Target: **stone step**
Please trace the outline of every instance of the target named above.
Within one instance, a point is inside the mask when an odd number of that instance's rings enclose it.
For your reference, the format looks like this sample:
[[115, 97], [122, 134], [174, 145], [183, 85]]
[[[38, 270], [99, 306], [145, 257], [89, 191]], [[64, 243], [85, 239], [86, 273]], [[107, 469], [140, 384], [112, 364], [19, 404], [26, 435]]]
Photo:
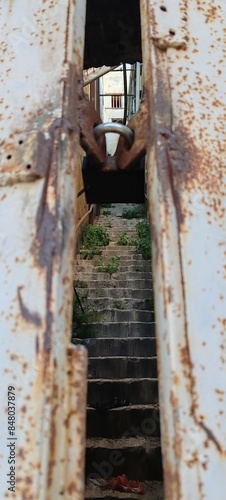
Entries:
[[88, 438], [86, 442], [86, 476], [87, 480], [94, 477], [101, 477], [105, 479], [124, 474], [130, 479], [136, 479], [141, 481], [148, 480], [162, 480], [162, 470], [161, 449], [160, 440], [157, 438], [122, 438], [118, 440], [102, 438]]
[[145, 404], [156, 404], [158, 401], [158, 382], [156, 378], [146, 378], [134, 379], [128, 378], [123, 380], [93, 379], [89, 380], [88, 387], [88, 405], [92, 407], [97, 407], [101, 403], [108, 405], [112, 405], [116, 398], [118, 403], [126, 402], [126, 406], [130, 405]]
[[101, 285], [105, 287], [108, 286], [111, 288], [128, 288], [133, 290], [138, 289], [149, 288], [150, 291], [153, 287], [153, 283], [151, 279], [129, 279], [131, 278], [123, 279], [115, 279], [113, 274], [111, 278], [110, 275], [105, 273], [97, 273], [96, 279], [90, 279], [86, 274], [80, 273], [76, 276], [76, 278], [88, 284], [87, 288], [94, 288]]
[[[109, 229], [107, 230], [112, 232], [120, 230], [122, 227], [122, 230], [123, 232], [130, 231], [134, 232], [136, 235], [136, 229], [134, 223], [129, 223], [124, 220], [126, 219], [116, 219], [117, 225], [115, 223], [113, 226], [109, 227], [107, 225], [103, 224], [100, 224], [108, 228]], [[103, 222], [106, 222], [106, 219], [104, 219]], [[109, 222], [108, 223], [109, 225]]]
[[[143, 261], [140, 263], [133, 262], [132, 264], [130, 260], [123, 260], [123, 261], [119, 263], [119, 272], [147, 272], [151, 273], [152, 271], [151, 267], [151, 263], [149, 260]], [[84, 260], [84, 259], [79, 261], [75, 268], [75, 272], [76, 274], [81, 271], [88, 272], [95, 272], [97, 268], [97, 262], [93, 263], [92, 261]]]
[[131, 309], [127, 310], [117, 309], [103, 310], [95, 313], [95, 322], [102, 322], [103, 324], [107, 323], [134, 322], [152, 322], [153, 313], [152, 311]]
[[149, 322], [144, 323], [142, 322], [123, 322], [117, 323], [111, 322], [105, 323], [101, 323], [95, 322], [97, 323], [91, 323], [90, 325], [97, 334], [96, 336], [103, 337], [125, 337], [123, 338], [132, 337], [151, 337], [155, 336], [155, 323]]
[[[130, 219], [122, 217], [122, 215], [116, 215], [112, 213], [110, 215], [106, 216], [102, 214], [101, 214], [95, 222], [95, 223], [103, 225], [104, 223], [109, 224], [109, 222], [113, 222], [114, 224], [119, 226], [122, 225], [130, 226], [134, 227], [134, 223], [136, 223], [136, 221], [139, 221], [143, 219], [141, 217], [137, 218], [130, 218]], [[110, 208], [108, 209], [103, 209], [106, 210], [111, 210]]]
[[[130, 238], [137, 240], [137, 231], [131, 227], [129, 229], [123, 226], [115, 229], [110, 228], [106, 228], [111, 240], [113, 240], [117, 242], [119, 238], [123, 237]], [[125, 245], [121, 245], [119, 246], [123, 246]]]
[[137, 337], [119, 338], [89, 338], [81, 340], [77, 339], [73, 339], [73, 344], [77, 345], [81, 344], [87, 347], [88, 351], [88, 355], [91, 357], [99, 357], [106, 356], [110, 354], [113, 356], [125, 356], [136, 357], [156, 356], [156, 341], [155, 337], [149, 338], [150, 337], [145, 338]]
[[111, 245], [107, 245], [102, 251], [102, 254], [111, 256], [118, 255], [120, 258], [120, 255], [135, 255], [133, 256], [139, 255], [135, 247], [130, 246], [126, 246], [114, 245], [114, 247], [113, 249]]
[[[112, 219], [111, 222], [115, 223], [110, 227], [109, 228], [109, 230], [114, 230], [118, 228], [123, 227], [125, 231], [127, 227], [128, 228], [135, 231], [135, 227], [134, 220], [126, 219], [119, 217], [113, 217], [113, 215], [110, 216], [106, 218], [106, 216], [102, 217], [100, 215], [101, 219], [101, 225], [105, 225], [106, 221], [107, 223], [106, 227], [109, 227], [110, 218]], [[100, 223], [100, 219], [98, 219], [98, 224]]]
[[110, 240], [109, 244], [107, 248], [109, 249], [113, 248], [115, 249], [116, 247], [116, 251], [120, 250], [121, 249], [126, 250], [131, 249], [135, 251], [137, 254], [137, 249], [135, 244], [120, 245], [117, 240], [117, 238], [115, 239], [110, 239]]
[[90, 298], [88, 297], [86, 302], [89, 307], [96, 311], [102, 311], [110, 309], [112, 310], [114, 309], [129, 310], [127, 309], [140, 310], [150, 310], [153, 305], [151, 298], [143, 299], [124, 298], [124, 297], [119, 300], [108, 297]]
[[[126, 246], [115, 245], [114, 248], [112, 246], [108, 245], [108, 246], [98, 248], [99, 252], [98, 256], [103, 255], [108, 255], [109, 257], [114, 256], [117, 254], [118, 256], [122, 255], [123, 256], [127, 256], [131, 255], [133, 256], [142, 255], [137, 252], [137, 251], [135, 247], [130, 246], [124, 247]], [[86, 253], [86, 249], [81, 248], [80, 251], [80, 255], [81, 257]]]
[[[98, 271], [97, 267], [93, 267], [95, 268], [89, 272], [88, 271], [88, 270], [77, 272], [76, 275], [77, 278], [85, 281], [100, 280], [104, 279], [125, 280], [128, 276], [128, 272], [118, 272], [114, 273], [111, 277], [109, 273], [105, 272]], [[147, 272], [145, 271], [141, 272], [139, 271], [129, 272], [129, 279], [132, 280], [145, 280], [149, 279], [148, 280], [152, 278], [152, 276], [151, 272]]]
[[98, 500], [103, 500], [101, 499], [107, 500], [122, 499], [127, 500], [125, 499], [138, 500], [153, 500], [163, 500], [163, 486], [162, 481], [155, 481], [145, 482], [146, 484], [147, 490], [145, 494], [141, 496], [140, 494], [120, 492], [109, 490], [104, 490], [95, 486], [90, 482], [89, 487], [86, 489], [85, 500], [93, 499]]
[[[127, 261], [135, 262], [139, 261], [144, 262], [150, 262], [150, 259], [144, 259], [142, 255], [137, 253], [129, 254], [125, 253], [120, 255], [120, 261], [126, 260]], [[77, 262], [81, 261], [84, 262], [96, 262], [100, 260], [103, 256], [102, 250], [99, 251], [102, 252], [98, 255], [92, 256], [94, 257], [90, 260], [88, 259], [84, 259], [84, 257], [82, 253], [80, 253], [77, 257]], [[115, 255], [115, 252], [111, 250], [112, 255]]]
[[157, 378], [157, 361], [156, 357], [132, 357], [134, 358], [129, 357], [117, 356], [115, 357], [110, 355], [110, 352], [109, 355], [105, 357], [89, 357], [88, 374], [88, 378], [118, 379], [131, 378], [142, 378], [144, 377]]
[[158, 405], [153, 405], [132, 405], [109, 409], [109, 410], [89, 408], [87, 410], [87, 437], [109, 437], [113, 438], [142, 436], [143, 437], [160, 437], [160, 418]]
[[101, 219], [99, 219], [96, 225], [100, 225], [105, 227], [107, 230], [116, 229], [121, 229], [122, 231], [126, 231], [127, 229], [132, 230], [134, 230], [135, 225], [143, 219], [128, 219], [120, 218], [116, 219], [116, 218], [112, 216], [108, 216], [108, 217], [105, 216]]
[[[118, 287], [118, 288], [113, 287], [107, 288], [102, 287], [100, 282], [95, 288], [88, 287], [87, 283], [83, 283], [87, 286], [83, 288], [77, 287], [76, 288], [77, 293], [82, 297], [97, 298], [107, 297], [108, 298], [118, 298], [122, 300], [126, 299], [126, 298], [130, 299], [134, 298], [135, 299], [139, 299], [144, 300], [150, 298], [151, 291], [149, 288], [143, 289], [135, 289], [135, 290], [127, 288], [123, 288]], [[76, 286], [76, 281], [75, 284]]]
[[121, 217], [117, 217], [112, 214], [107, 216], [100, 215], [100, 216], [97, 221], [97, 224], [100, 224], [106, 227], [109, 227], [109, 223], [115, 225], [111, 227], [129, 227], [134, 228], [134, 227], [138, 221], [139, 222], [143, 219], [141, 218], [134, 218], [128, 219]]

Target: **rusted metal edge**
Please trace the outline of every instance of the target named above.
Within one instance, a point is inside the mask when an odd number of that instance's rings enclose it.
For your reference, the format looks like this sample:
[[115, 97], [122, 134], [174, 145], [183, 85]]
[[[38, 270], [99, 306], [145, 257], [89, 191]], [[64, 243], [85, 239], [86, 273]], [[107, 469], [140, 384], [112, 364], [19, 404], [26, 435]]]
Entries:
[[67, 463], [66, 476], [65, 493], [68, 498], [76, 498], [76, 500], [83, 500], [85, 492], [85, 449], [84, 445], [86, 436], [86, 420], [87, 386], [87, 372], [88, 360], [87, 351], [85, 347], [81, 345], [77, 346], [70, 345], [67, 350], [67, 382], [69, 390], [69, 406], [64, 424], [67, 432], [67, 446], [66, 457]]
[[80, 143], [86, 153], [90, 156], [91, 160], [95, 163], [104, 163], [106, 159], [106, 144], [105, 137], [101, 136], [97, 141], [94, 136], [93, 130], [95, 126], [99, 125], [102, 121], [98, 113], [94, 108], [87, 96], [81, 87], [78, 94], [78, 123], [80, 131]]
[[127, 141], [122, 137], [119, 139], [115, 154], [117, 158], [117, 167], [122, 170], [131, 168], [135, 166], [140, 160], [145, 155], [147, 146], [149, 129], [148, 126], [148, 106], [146, 93], [141, 101], [140, 106], [138, 111], [131, 119], [128, 124], [128, 126], [134, 133], [134, 141], [132, 147], [129, 148]]

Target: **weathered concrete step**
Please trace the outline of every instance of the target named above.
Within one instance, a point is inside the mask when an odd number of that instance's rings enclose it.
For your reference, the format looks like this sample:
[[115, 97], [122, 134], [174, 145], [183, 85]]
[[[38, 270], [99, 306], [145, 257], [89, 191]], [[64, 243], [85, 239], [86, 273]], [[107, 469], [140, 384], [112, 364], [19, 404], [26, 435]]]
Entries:
[[[135, 290], [128, 288], [116, 288], [112, 287], [108, 288], [103, 288], [100, 283], [98, 286], [94, 288], [87, 287], [81, 288], [77, 287], [76, 290], [82, 298], [83, 296], [91, 298], [94, 297], [99, 298], [103, 297], [112, 298], [117, 298], [122, 299], [129, 298], [140, 299], [144, 300], [150, 298], [151, 291], [150, 288], [142, 289], [135, 289]], [[76, 281], [75, 284], [76, 286]]]
[[153, 312], [149, 310], [142, 310], [130, 309], [126, 310], [118, 309], [110, 309], [108, 310], [103, 310], [96, 313], [95, 318], [96, 316], [98, 322], [100, 321], [104, 323], [109, 322], [114, 322], [116, 323], [133, 321], [134, 322], [151, 322], [153, 316]]
[[111, 256], [118, 255], [120, 258], [120, 255], [124, 255], [129, 256], [127, 255], [132, 255], [134, 256], [139, 255], [135, 247], [130, 246], [126, 246], [114, 245], [114, 249], [112, 246], [108, 245], [103, 249], [102, 254]]
[[143, 219], [141, 218], [135, 218], [127, 219], [123, 217], [116, 217], [115, 215], [111, 214], [112, 215], [105, 216], [101, 215], [98, 219], [97, 224], [101, 224], [110, 229], [109, 224], [113, 224], [115, 225], [111, 227], [117, 227], [130, 228], [128, 227], [134, 228], [134, 227], [138, 221], [139, 222]]
[[[146, 261], [142, 261], [139, 263], [133, 262], [132, 264], [130, 260], [123, 260], [119, 265], [119, 272], [147, 272], [151, 273], [152, 269], [151, 268], [151, 262], [147, 260]], [[81, 271], [87, 272], [96, 272], [97, 266], [97, 262], [88, 261], [83, 259], [84, 260], [80, 260], [75, 269], [76, 274], [77, 273]]]
[[131, 405], [129, 406], [121, 407], [105, 410], [90, 408], [87, 409], [87, 437], [109, 437], [113, 438], [142, 436], [140, 437], [160, 437], [160, 417], [158, 405]]
[[130, 250], [130, 249], [135, 251], [136, 253], [137, 251], [136, 246], [135, 244], [131, 244], [123, 245], [118, 244], [117, 237], [116, 240], [110, 240], [108, 247], [107, 247], [108, 249], [114, 247], [115, 250], [115, 246], [117, 250]]
[[74, 339], [73, 342], [75, 345], [81, 344], [87, 347], [89, 356], [94, 357], [105, 356], [110, 354], [113, 356], [138, 356], [136, 357], [156, 356], [156, 341], [155, 337], [149, 338], [150, 337], [144, 338], [139, 337], [135, 338], [128, 337], [128, 338], [103, 338], [90, 338], [79, 340], [81, 339]]
[[142, 322], [122, 322], [118, 323], [111, 322], [107, 323], [92, 323], [90, 324], [97, 333], [97, 336], [104, 337], [151, 337], [155, 336], [155, 323], [150, 322], [146, 323]]
[[[138, 221], [142, 220], [142, 217], [136, 218], [130, 218], [130, 219], [122, 217], [122, 215], [116, 215], [112, 213], [107, 216], [106, 216], [102, 214], [98, 217], [97, 224], [101, 223], [102, 224], [107, 223], [105, 224], [109, 224], [109, 222], [113, 222], [115, 226], [116, 225], [121, 225], [130, 226], [134, 227], [134, 222], [135, 224], [137, 220]], [[112, 209], [108, 209], [106, 210], [110, 210]]]
[[135, 478], [141, 481], [148, 480], [162, 480], [162, 465], [160, 440], [156, 438], [144, 438], [141, 437], [137, 438], [107, 439], [99, 438], [88, 438], [86, 442], [86, 475], [87, 479], [93, 477], [103, 477], [105, 478], [125, 474], [130, 480]]
[[144, 377], [157, 378], [157, 361], [156, 357], [136, 357], [130, 358], [121, 356], [113, 357], [110, 352], [109, 355], [105, 357], [94, 358], [89, 358], [88, 374], [89, 378], [117, 379], [130, 378], [142, 378]]
[[137, 310], [150, 310], [152, 303], [151, 298], [143, 299], [124, 298], [122, 293], [122, 298], [119, 300], [109, 297], [87, 298], [87, 305], [95, 311], [99, 311], [111, 309], [117, 309], [126, 310], [130, 309]]
[[[133, 245], [131, 246], [135, 246], [133, 240], [137, 240], [137, 234], [136, 230], [129, 228], [130, 229], [121, 228], [114, 231], [110, 230], [112, 229], [107, 229], [110, 238], [110, 242], [113, 241], [121, 247]], [[124, 241], [122, 241], [122, 238], [124, 238]]]
[[[120, 220], [116, 219], [117, 225], [115, 223], [112, 227], [108, 227], [108, 231], [113, 233], [116, 232], [116, 233], [121, 230], [124, 232], [130, 231], [135, 233], [133, 234], [136, 234], [136, 229], [134, 223], [125, 223], [125, 221]], [[107, 227], [106, 225], [105, 227]]]
[[136, 231], [136, 227], [135, 229], [134, 224], [125, 224], [125, 222], [123, 221], [119, 221], [117, 218], [116, 220], [116, 224], [113, 225], [115, 226], [109, 227], [107, 228], [108, 232], [113, 234], [124, 233], [132, 233], [137, 234]]
[[116, 222], [118, 222], [117, 226], [115, 223], [111, 228], [110, 226], [108, 229], [108, 231], [113, 231], [111, 232], [122, 230], [123, 232], [132, 231], [136, 234], [136, 229], [134, 223], [125, 223], [125, 220], [120, 220], [116, 219]]
[[[117, 272], [112, 275], [112, 277], [110, 277], [109, 273], [105, 272], [98, 271], [96, 266], [93, 271], [92, 269], [89, 273], [88, 270], [83, 271], [77, 271], [76, 276], [77, 278], [85, 281], [100, 280], [102, 281], [104, 279], [125, 280], [128, 276], [128, 272]], [[141, 272], [139, 271], [129, 272], [129, 279], [132, 280], [151, 280], [152, 276], [151, 272], [147, 272], [145, 271]]]
[[104, 404], [109, 405], [113, 403], [116, 397], [118, 402], [122, 402], [126, 401], [126, 406], [132, 404], [156, 404], [158, 401], [158, 382], [156, 378], [147, 378], [133, 379], [126, 379], [120, 380], [98, 379], [90, 379], [88, 385], [88, 405], [95, 408], [101, 402]]
[[89, 279], [88, 275], [79, 272], [76, 278], [84, 282], [84, 283], [88, 283], [90, 288], [94, 288], [101, 285], [105, 287], [108, 286], [111, 288], [114, 287], [122, 288], [127, 287], [134, 290], [139, 289], [149, 288], [150, 291], [153, 287], [153, 283], [151, 279], [115, 279], [113, 274], [112, 278], [108, 273], [105, 277], [105, 273], [97, 273], [97, 279]]
[[[113, 247], [109, 245], [104, 247], [99, 247], [99, 252], [101, 253], [97, 255], [109, 255], [109, 257], [114, 256], [117, 254], [120, 258], [121, 254], [123, 256], [129, 256], [129, 255], [133, 256], [142, 255], [138, 253], [135, 247], [128, 246], [126, 247], [118, 245]], [[80, 250], [80, 256], [82, 257], [86, 252], [86, 250], [82, 248]]]
[[98, 500], [103, 500], [101, 499], [107, 500], [122, 499], [127, 500], [125, 499], [138, 500], [153, 500], [163, 500], [163, 486], [162, 481], [154, 481], [150, 482], [146, 482], [147, 490], [145, 494], [141, 498], [140, 494], [120, 492], [109, 490], [104, 490], [100, 488], [96, 487], [90, 483], [89, 487], [86, 489], [85, 500], [93, 499]]
[[[145, 262], [145, 260], [141, 254], [129, 254], [125, 253], [120, 255], [120, 261], [126, 260], [127, 262], [128, 260], [133, 262], [133, 261], [137, 262], [138, 261]], [[103, 256], [102, 250], [100, 255], [95, 255], [91, 260], [85, 259], [84, 258], [81, 252], [77, 257], [77, 261], [80, 262], [78, 261], [86, 262], [84, 261], [92, 262], [96, 262], [100, 260]], [[112, 251], [112, 254], [115, 255], [115, 252]], [[150, 260], [147, 261], [150, 262]]]

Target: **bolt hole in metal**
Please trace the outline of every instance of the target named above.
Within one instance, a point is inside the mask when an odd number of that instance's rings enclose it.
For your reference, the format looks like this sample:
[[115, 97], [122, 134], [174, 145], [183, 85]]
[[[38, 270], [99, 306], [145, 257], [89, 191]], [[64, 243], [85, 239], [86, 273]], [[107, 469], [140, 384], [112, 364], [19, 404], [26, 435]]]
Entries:
[[23, 140], [19, 140], [18, 143], [20, 145], [22, 145], [24, 141]]
[[8, 160], [12, 159], [12, 155], [10, 154], [8, 155], [7, 155], [6, 159], [7, 157], [7, 161]]
[[164, 11], [162, 12], [167, 12], [167, 8], [163, 5], [161, 7], [160, 5], [160, 10]]
[[29, 164], [27, 165], [26, 166], [27, 169], [31, 169], [31, 164]]
[[114, 122], [110, 122], [108, 123], [104, 123], [100, 124], [93, 129], [94, 133], [94, 136], [96, 140], [102, 135], [108, 133], [118, 133], [118, 134], [123, 136], [127, 141], [128, 145], [131, 147], [134, 141], [134, 132], [128, 127], [122, 124]]
[[175, 36], [176, 34], [177, 33], [173, 30], [171, 29], [170, 28], [169, 33], [171, 36]]

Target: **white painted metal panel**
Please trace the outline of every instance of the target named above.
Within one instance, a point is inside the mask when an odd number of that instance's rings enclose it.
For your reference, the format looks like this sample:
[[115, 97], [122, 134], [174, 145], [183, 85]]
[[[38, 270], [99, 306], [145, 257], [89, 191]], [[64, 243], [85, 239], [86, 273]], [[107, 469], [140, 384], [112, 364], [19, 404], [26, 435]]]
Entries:
[[[1, 292], [0, 310], [1, 368], [0, 413], [1, 436], [0, 451], [0, 498], [25, 498], [34, 499], [71, 498], [81, 500], [84, 496], [84, 451], [86, 383], [86, 352], [82, 348], [78, 351], [70, 346], [72, 287], [76, 216], [75, 210], [76, 200], [77, 170], [79, 166], [78, 147], [79, 139], [77, 121], [78, 84], [82, 81], [85, 9], [84, 0], [26, 1], [15, 0], [1, 3], [0, 12], [1, 83], [0, 88], [1, 119], [0, 126], [1, 156], [0, 161], [0, 270]], [[16, 408], [15, 434], [16, 452], [16, 493], [8, 491], [7, 476], [9, 471], [7, 439], [9, 435], [6, 410], [8, 386], [15, 386]], [[71, 448], [76, 451], [68, 453]]]

